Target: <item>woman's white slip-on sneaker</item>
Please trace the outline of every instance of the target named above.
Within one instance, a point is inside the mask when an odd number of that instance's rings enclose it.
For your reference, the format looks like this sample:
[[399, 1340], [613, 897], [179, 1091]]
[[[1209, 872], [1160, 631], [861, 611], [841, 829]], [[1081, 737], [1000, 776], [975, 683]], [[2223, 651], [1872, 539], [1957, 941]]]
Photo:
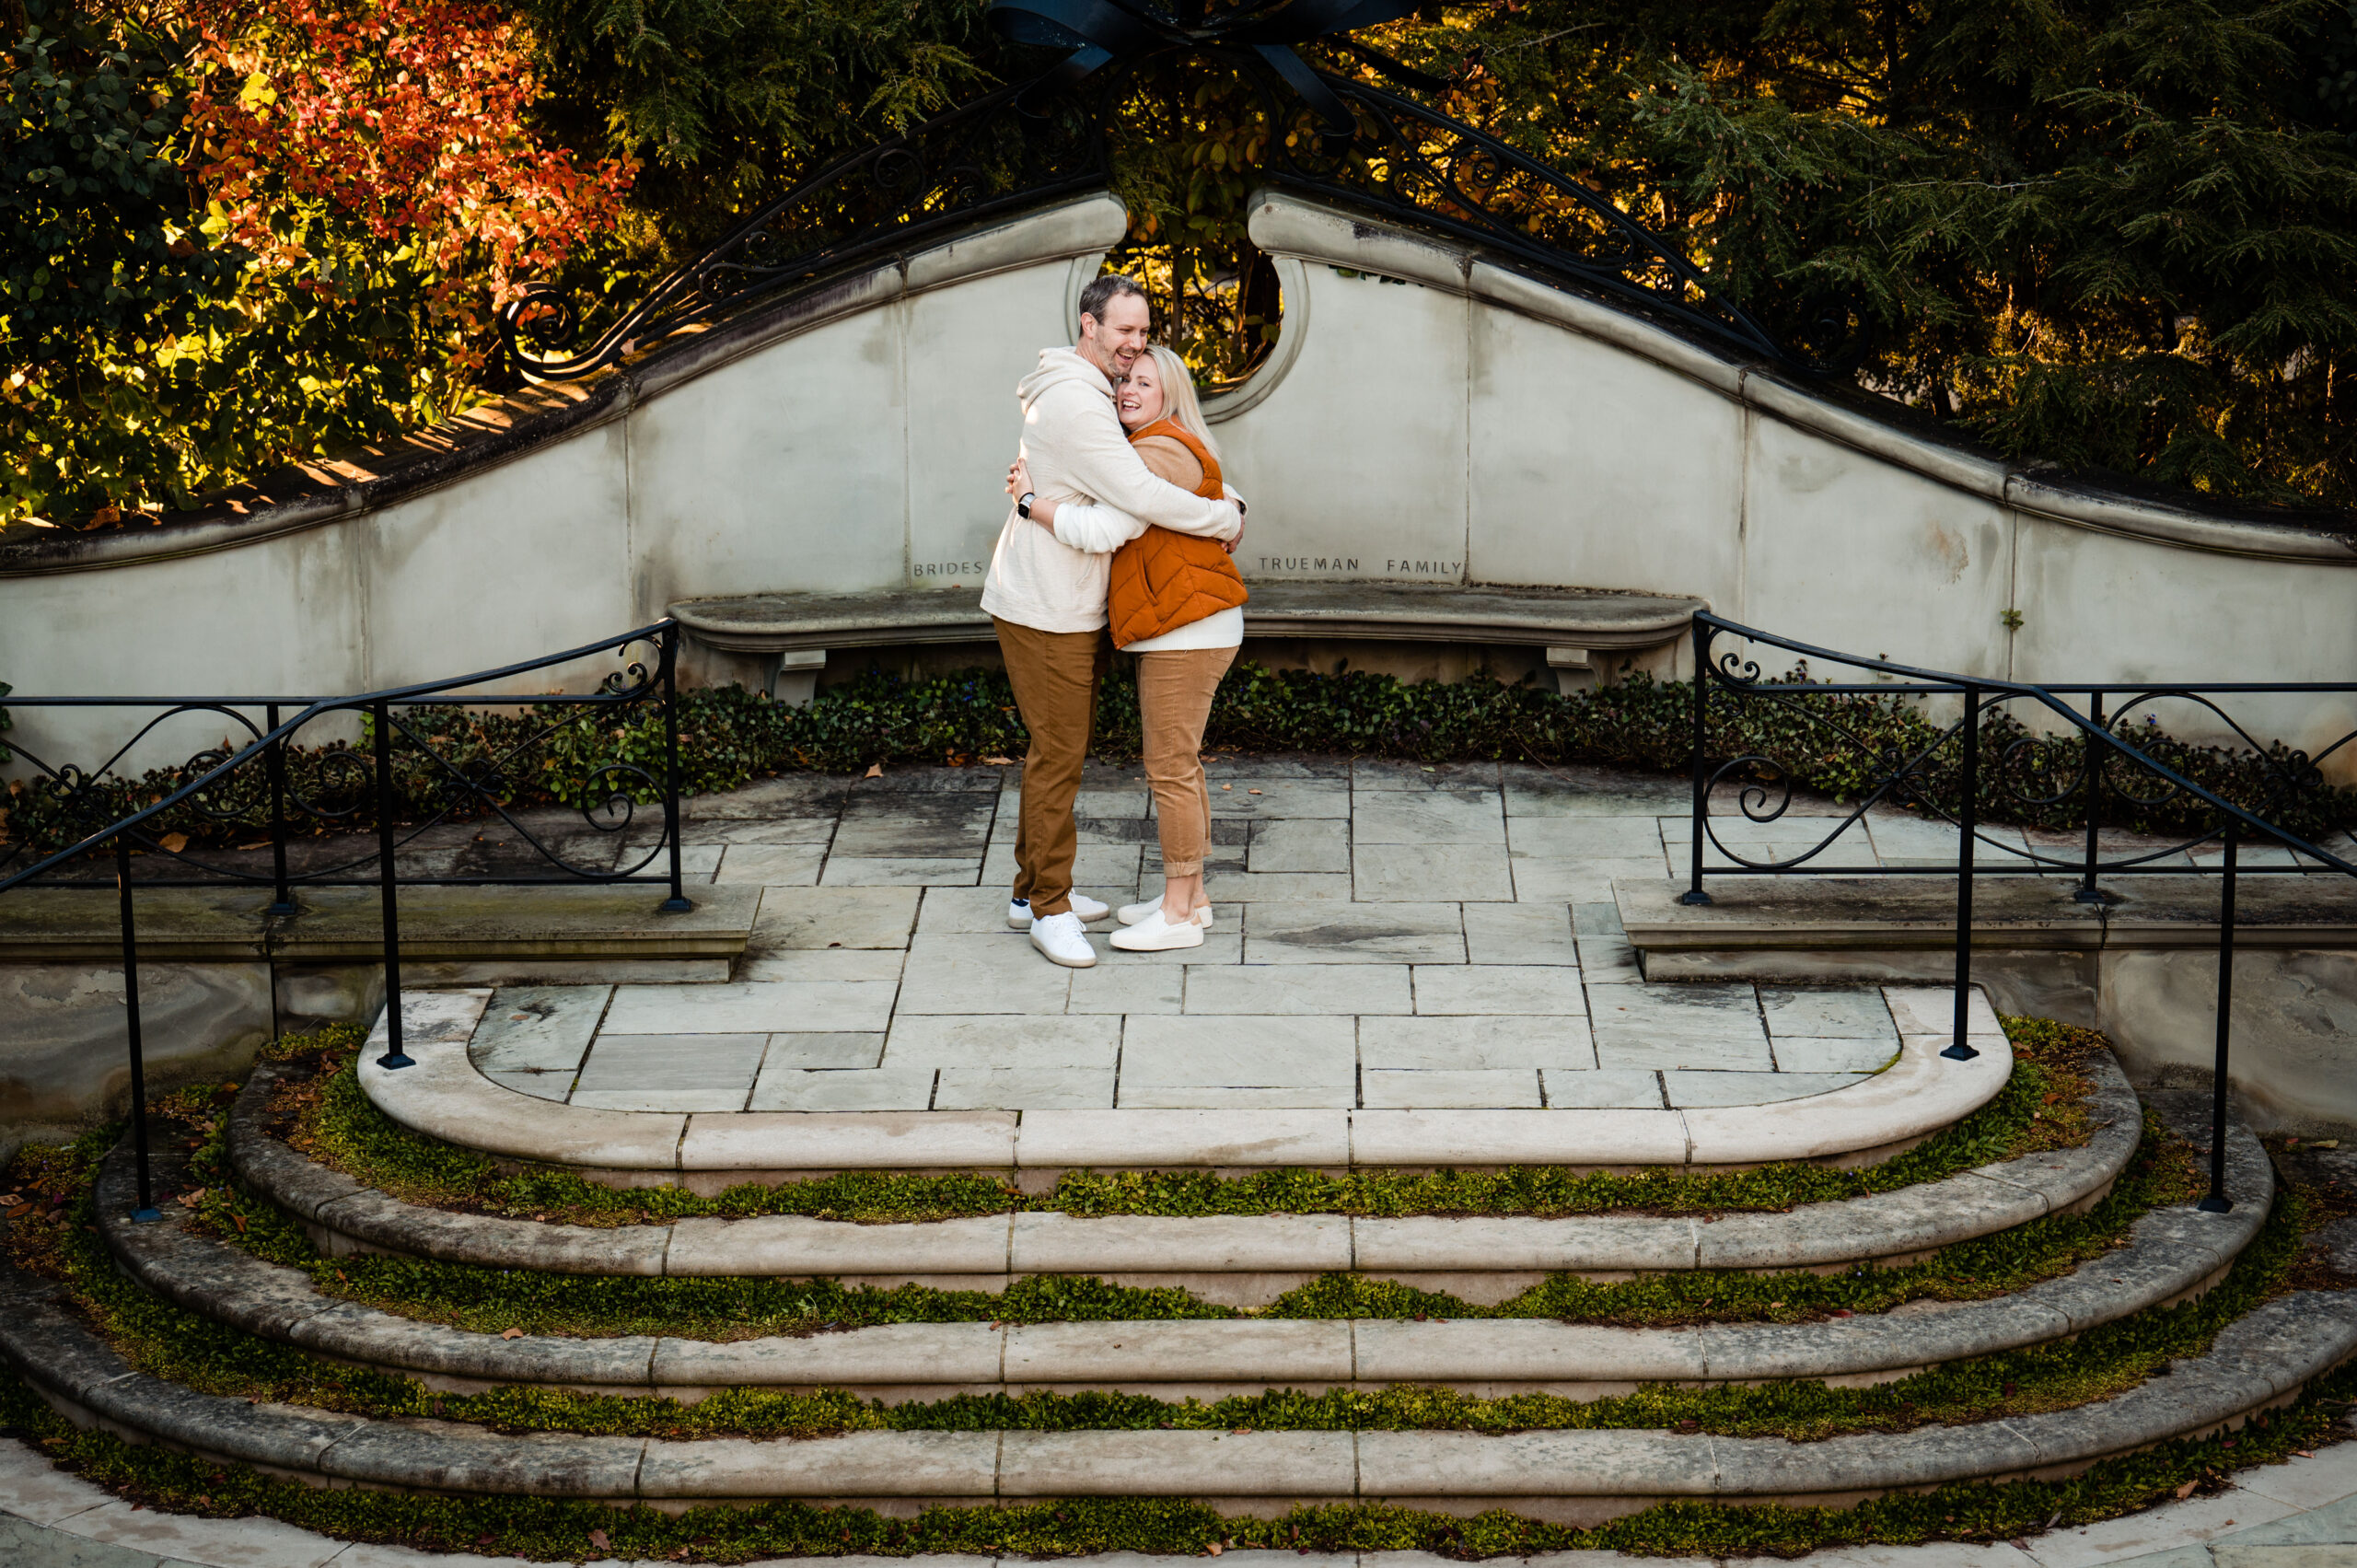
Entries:
[[1167, 923], [1157, 908], [1145, 918], [1113, 934], [1109, 939], [1112, 947], [1120, 950], [1148, 952], [1196, 947], [1203, 944], [1203, 925], [1191, 919], [1183, 919], [1176, 925]]
[[1087, 968], [1096, 965], [1097, 956], [1081, 920], [1076, 914], [1067, 912], [1034, 920], [1029, 926], [1029, 938], [1034, 947], [1052, 962], [1067, 968]]
[[[1117, 913], [1117, 919], [1122, 926], [1134, 925], [1160, 912], [1162, 896], [1158, 895], [1152, 900], [1121, 907]], [[1194, 911], [1194, 922], [1201, 929], [1209, 930], [1213, 924], [1212, 907], [1207, 903]]]
[[[1071, 911], [1085, 923], [1101, 920], [1111, 911], [1109, 906], [1074, 890], [1070, 895]], [[1028, 900], [1011, 900], [1007, 911], [1006, 923], [1009, 928], [1019, 931], [1029, 929], [1034, 920]]]

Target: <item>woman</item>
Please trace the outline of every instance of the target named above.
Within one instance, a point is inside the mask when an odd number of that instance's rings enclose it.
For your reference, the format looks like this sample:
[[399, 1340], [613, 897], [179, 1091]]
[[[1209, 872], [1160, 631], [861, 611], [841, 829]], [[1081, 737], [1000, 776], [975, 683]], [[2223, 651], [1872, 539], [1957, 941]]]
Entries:
[[[1213, 695], [1242, 643], [1245, 587], [1229, 556], [1236, 545], [1155, 528], [1100, 505], [1034, 501], [1031, 517], [1073, 549], [1113, 553], [1108, 610], [1116, 646], [1136, 655], [1147, 774], [1155, 802], [1165, 877], [1161, 897], [1120, 909], [1112, 947], [1132, 952], [1200, 947], [1213, 917], [1204, 891], [1202, 869], [1209, 841], [1209, 798], [1200, 753]], [[1118, 415], [1147, 469], [1172, 484], [1214, 500], [1224, 494], [1218, 456], [1185, 363], [1168, 347], [1155, 345], [1140, 356], [1115, 392]], [[1029, 488], [1028, 474], [1020, 474], [1016, 492]]]

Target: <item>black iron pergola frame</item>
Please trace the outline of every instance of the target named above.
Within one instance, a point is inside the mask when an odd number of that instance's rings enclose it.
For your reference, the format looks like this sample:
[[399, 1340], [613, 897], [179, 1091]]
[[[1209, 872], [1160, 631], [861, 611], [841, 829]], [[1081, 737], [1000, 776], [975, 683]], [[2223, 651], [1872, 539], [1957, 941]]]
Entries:
[[[1519, 273], [1629, 308], [1725, 354], [1809, 377], [1846, 373], [1864, 349], [1854, 311], [1817, 325], [1829, 340], [1811, 350], [1782, 342], [1678, 249], [1592, 187], [1409, 95], [1305, 65], [1289, 52], [1215, 42], [1167, 44], [1114, 61], [1076, 82], [1063, 66], [984, 95], [829, 166], [751, 215], [600, 326], [591, 324], [563, 290], [535, 283], [502, 310], [498, 322], [510, 364], [532, 379], [561, 381], [590, 376], [680, 333], [702, 330], [985, 224], [1110, 188], [1114, 174], [1105, 130], [1145, 67], [1182, 57], [1233, 70], [1251, 87], [1271, 129], [1261, 172], [1267, 185], [1467, 243]], [[1349, 117], [1346, 134], [1304, 95], [1308, 87]]]

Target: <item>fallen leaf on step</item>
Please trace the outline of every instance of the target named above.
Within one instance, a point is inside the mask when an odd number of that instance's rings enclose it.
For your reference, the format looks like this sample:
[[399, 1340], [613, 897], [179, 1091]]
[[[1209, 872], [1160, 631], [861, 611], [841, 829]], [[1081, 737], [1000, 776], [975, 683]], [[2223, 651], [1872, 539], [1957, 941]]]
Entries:
[[2176, 1489], [2175, 1495], [2177, 1499], [2182, 1500], [2189, 1496], [2196, 1488], [2198, 1481], [2189, 1480]]
[[1248, 790], [1248, 793], [1257, 796], [1260, 795], [1264, 792], [1259, 789], [1256, 788]]
[[1220, 787], [1225, 791], [1232, 790], [1233, 786], [1232, 784], [1224, 784]]
[[995, 755], [985, 756], [981, 761], [985, 765], [995, 766], [1013, 766], [1014, 760], [1006, 756]]
[[867, 778], [877, 778], [883, 776], [883, 771], [880, 762], [872, 764], [864, 776]]
[[593, 1529], [588, 1534], [587, 1539], [592, 1547], [601, 1551], [608, 1550], [610, 1546], [610, 1539], [602, 1529]]
[[2294, 1456], [2305, 1458], [2314, 1458], [2313, 1452], [2308, 1450], [2293, 1450]]
[[499, 1336], [505, 1341], [512, 1340], [524, 1337], [523, 1330], [512, 1327], [505, 1331]]
[[173, 832], [164, 836], [158, 841], [161, 847], [169, 853], [177, 854], [185, 849], [189, 842], [186, 833]]
[[1207, 1554], [1216, 1557], [1223, 1554], [1225, 1548], [1222, 1543], [1213, 1542], [1206, 1549]]
[[2337, 1150], [2340, 1141], [2336, 1139], [2316, 1141], [2308, 1145], [2311, 1149]]

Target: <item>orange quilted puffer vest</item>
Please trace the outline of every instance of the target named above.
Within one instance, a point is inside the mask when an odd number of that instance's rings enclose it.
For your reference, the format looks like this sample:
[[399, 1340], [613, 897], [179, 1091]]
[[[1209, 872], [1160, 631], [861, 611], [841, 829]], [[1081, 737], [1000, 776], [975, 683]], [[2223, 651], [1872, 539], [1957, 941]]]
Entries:
[[[1248, 592], [1232, 560], [1218, 540], [1149, 527], [1143, 536], [1121, 547], [1112, 557], [1109, 595], [1109, 631], [1117, 647], [1160, 635], [1247, 601]], [[1224, 494], [1220, 464], [1198, 438], [1167, 419], [1135, 433], [1132, 440], [1157, 435], [1180, 441], [1202, 465], [1203, 475], [1195, 494], [1215, 500]]]

